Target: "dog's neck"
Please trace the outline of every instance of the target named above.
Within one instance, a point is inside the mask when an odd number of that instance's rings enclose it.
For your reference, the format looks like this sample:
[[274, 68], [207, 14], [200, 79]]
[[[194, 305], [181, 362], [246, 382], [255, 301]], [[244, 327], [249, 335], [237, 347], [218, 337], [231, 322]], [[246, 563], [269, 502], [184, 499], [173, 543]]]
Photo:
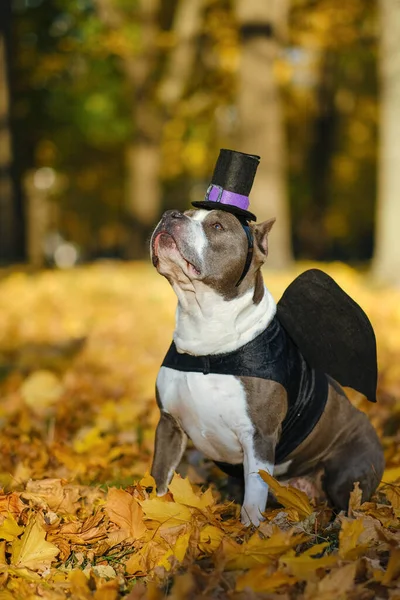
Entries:
[[262, 332], [267, 327], [274, 317], [276, 312], [276, 305], [269, 291], [264, 287], [262, 299], [258, 303], [254, 303], [254, 287], [249, 289], [239, 297], [228, 301], [212, 289], [199, 281], [195, 284], [183, 287], [172, 285], [178, 297], [178, 305], [176, 313], [176, 327], [174, 333], [174, 339], [178, 352], [199, 355], [217, 354], [230, 352], [249, 342]]

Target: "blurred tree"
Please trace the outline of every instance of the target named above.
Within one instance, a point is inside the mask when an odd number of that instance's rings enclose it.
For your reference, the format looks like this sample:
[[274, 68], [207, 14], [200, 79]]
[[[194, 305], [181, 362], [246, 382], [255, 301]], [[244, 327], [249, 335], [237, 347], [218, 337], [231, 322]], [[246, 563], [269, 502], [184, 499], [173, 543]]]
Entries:
[[277, 218], [270, 244], [271, 249], [268, 264], [275, 267], [285, 267], [291, 259], [290, 224], [287, 191], [287, 158], [285, 138], [283, 106], [275, 67], [282, 43], [286, 36], [289, 1], [285, 0], [237, 0], [236, 7], [242, 43], [239, 76], [238, 104], [240, 127], [240, 149], [247, 152], [261, 155], [262, 159], [260, 163], [251, 197], [251, 206], [260, 221], [273, 216]]
[[379, 192], [377, 210], [376, 251], [374, 263], [374, 271], [377, 277], [392, 283], [400, 284], [400, 240], [399, 235], [400, 213], [400, 2], [392, 0], [379, 0], [380, 16], [380, 70], [381, 92], [379, 166]]
[[[57, 205], [55, 224], [62, 237], [81, 245], [83, 258], [102, 256], [125, 256], [130, 240], [136, 236], [136, 256], [147, 253], [146, 236], [159, 212], [172, 207], [186, 208], [203, 195], [220, 146], [261, 153], [262, 161], [252, 196], [252, 206], [260, 218], [274, 214], [279, 217], [273, 237], [278, 243], [278, 225], [289, 221], [270, 205], [288, 182], [295, 256], [322, 259], [363, 260], [371, 256], [375, 194], [376, 128], [376, 0], [350, 0], [343, 6], [335, 0], [291, 0], [288, 42], [285, 29], [287, 2], [256, 2], [263, 15], [250, 15], [254, 0], [173, 0], [169, 2], [130, 0], [13, 0], [15, 45], [13, 75], [14, 98], [12, 107], [18, 155], [25, 172], [53, 173], [54, 182], [46, 192], [49, 202]], [[286, 252], [275, 249], [270, 258], [283, 258]], [[250, 124], [239, 138], [241, 123], [246, 118]], [[281, 122], [287, 124], [287, 151]], [[267, 37], [273, 23], [276, 36]]]
[[10, 45], [11, 39], [11, 0], [3, 0], [0, 4], [0, 262], [10, 262], [23, 259], [25, 254], [24, 216], [13, 151], [13, 136], [10, 112], [10, 65], [11, 49]]
[[280, 64], [279, 72], [283, 81], [289, 145], [289, 178], [294, 248], [296, 256], [320, 260], [342, 260], [354, 262], [371, 258], [376, 194], [377, 87], [376, 18], [376, 0], [349, 0], [344, 7], [335, 0], [293, 0], [290, 18], [290, 44]]
[[115, 42], [126, 46], [119, 53], [123, 71], [128, 83], [131, 102], [132, 126], [132, 134], [126, 149], [126, 159], [127, 177], [126, 184], [128, 209], [132, 215], [135, 234], [131, 239], [130, 255], [137, 256], [141, 254], [146, 246], [144, 242], [160, 213], [161, 194], [160, 173], [161, 115], [156, 96], [157, 75], [160, 52], [159, 36], [160, 32], [159, 11], [159, 0], [138, 0], [131, 6], [111, 0], [96, 0], [98, 15], [107, 28], [110, 35], [115, 37]]

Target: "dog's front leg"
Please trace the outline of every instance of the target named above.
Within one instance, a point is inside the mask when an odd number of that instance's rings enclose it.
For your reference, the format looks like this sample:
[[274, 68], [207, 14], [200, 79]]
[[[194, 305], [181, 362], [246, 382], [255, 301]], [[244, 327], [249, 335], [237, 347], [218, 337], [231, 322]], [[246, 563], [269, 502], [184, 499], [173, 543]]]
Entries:
[[273, 475], [275, 443], [271, 437], [264, 437], [259, 440], [257, 434], [249, 433], [241, 439], [244, 456], [244, 462], [243, 460], [245, 491], [243, 505], [241, 511], [241, 522], [248, 527], [251, 523], [257, 527], [264, 518], [261, 513], [265, 511], [268, 494], [268, 486], [263, 480], [259, 474], [259, 470], [264, 470]]
[[162, 410], [160, 418], [156, 431], [155, 444], [155, 450], [151, 472], [156, 482], [158, 496], [164, 495], [168, 490], [168, 485], [171, 480], [174, 471], [177, 467], [181, 459], [187, 443], [187, 436], [176, 419], [170, 414]]

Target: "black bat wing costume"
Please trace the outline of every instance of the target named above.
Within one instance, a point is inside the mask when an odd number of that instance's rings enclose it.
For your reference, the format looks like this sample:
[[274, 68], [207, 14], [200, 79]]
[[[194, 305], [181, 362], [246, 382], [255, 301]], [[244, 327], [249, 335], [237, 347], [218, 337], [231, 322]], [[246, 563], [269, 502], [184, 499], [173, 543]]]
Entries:
[[[311, 269], [298, 276], [285, 291], [277, 306], [277, 314], [267, 328], [253, 340], [236, 350], [225, 354], [201, 356], [178, 353], [173, 341], [163, 361], [163, 366], [187, 372], [201, 372], [206, 376], [210, 373], [257, 377], [278, 382], [286, 389], [288, 396], [288, 411], [282, 425], [281, 438], [276, 448], [275, 462], [279, 465], [311, 433], [323, 412], [327, 400], [329, 377], [333, 378], [343, 386], [350, 387], [362, 393], [372, 402], [376, 402], [377, 370], [376, 343], [373, 329], [367, 316], [358, 304], [348, 296], [330, 276], [318, 269]], [[234, 474], [230, 465], [217, 463], [227, 472]]]

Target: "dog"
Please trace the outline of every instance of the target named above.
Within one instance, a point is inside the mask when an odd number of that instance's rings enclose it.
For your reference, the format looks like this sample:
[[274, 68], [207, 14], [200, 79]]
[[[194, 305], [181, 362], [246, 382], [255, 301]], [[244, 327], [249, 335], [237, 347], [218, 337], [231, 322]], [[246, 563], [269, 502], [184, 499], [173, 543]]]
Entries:
[[[359, 482], [362, 492], [362, 501], [368, 501], [379, 484], [384, 468], [383, 450], [377, 435], [366, 415], [352, 405], [339, 383], [330, 377], [326, 378], [326, 401], [319, 419], [309, 429], [305, 438], [281, 461], [275, 456], [278, 445], [285, 441], [284, 421], [288, 411], [288, 385], [272, 379], [223, 373], [178, 370], [164, 365], [159, 371], [156, 384], [156, 395], [161, 417], [156, 430], [155, 449], [151, 472], [156, 482], [158, 496], [164, 495], [175, 470], [180, 462], [189, 437], [204, 455], [224, 467], [242, 470], [244, 478], [244, 497], [240, 518], [244, 525], [258, 526], [264, 517], [269, 489], [259, 474], [261, 470], [287, 478], [307, 476], [323, 471], [323, 489], [330, 504], [338, 510], [347, 510], [349, 498], [355, 482]], [[229, 356], [247, 345], [256, 343], [262, 333], [275, 325], [276, 303], [264, 283], [261, 270], [268, 256], [268, 240], [275, 218], [250, 226], [254, 244], [250, 266], [244, 279], [237, 286], [248, 252], [248, 240], [241, 224], [235, 216], [217, 208], [213, 210], [166, 211], [151, 236], [151, 259], [158, 272], [168, 280], [177, 296], [176, 325], [173, 338], [175, 353], [189, 357], [214, 357]]]

